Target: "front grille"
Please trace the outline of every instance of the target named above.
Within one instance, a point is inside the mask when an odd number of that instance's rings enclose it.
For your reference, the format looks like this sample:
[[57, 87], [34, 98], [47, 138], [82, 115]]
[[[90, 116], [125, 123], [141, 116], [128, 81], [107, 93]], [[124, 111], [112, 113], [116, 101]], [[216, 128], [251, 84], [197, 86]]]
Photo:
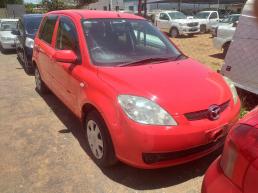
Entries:
[[198, 22], [191, 22], [193, 23], [188, 23], [187, 26], [190, 27], [194, 27], [198, 26]]
[[224, 143], [225, 139], [225, 137], [221, 137], [221, 138], [214, 142], [213, 142], [203, 145], [185, 150], [172, 152], [164, 153], [143, 153], [142, 156], [143, 161], [147, 164], [151, 164], [163, 161], [172, 160], [174, 160], [186, 157], [192, 155], [207, 151], [215, 146], [219, 147], [220, 146]]
[[[186, 113], [185, 116], [189, 121], [194, 121], [198, 120], [207, 119], [209, 118], [209, 110], [207, 109], [203, 110], [194, 112]], [[229, 102], [229, 100], [227, 101], [226, 102], [221, 104], [220, 106], [219, 104], [220, 110], [219, 114], [220, 113], [222, 113], [229, 105], [230, 100]]]

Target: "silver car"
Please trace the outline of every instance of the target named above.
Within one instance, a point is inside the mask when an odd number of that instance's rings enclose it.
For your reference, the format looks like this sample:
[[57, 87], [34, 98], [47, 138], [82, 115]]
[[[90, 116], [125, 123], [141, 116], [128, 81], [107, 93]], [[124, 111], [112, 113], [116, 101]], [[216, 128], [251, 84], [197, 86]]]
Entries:
[[17, 25], [18, 19], [0, 19], [0, 48], [3, 53], [6, 50], [10, 50], [15, 49], [15, 44], [16, 36], [12, 34], [12, 30], [17, 28]]

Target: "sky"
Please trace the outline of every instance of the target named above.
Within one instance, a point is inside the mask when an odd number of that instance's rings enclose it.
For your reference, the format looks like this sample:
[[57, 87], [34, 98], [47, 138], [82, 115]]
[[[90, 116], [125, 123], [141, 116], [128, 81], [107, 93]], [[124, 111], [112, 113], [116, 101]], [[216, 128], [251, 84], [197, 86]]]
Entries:
[[38, 3], [42, 1], [43, 0], [24, 0], [24, 3]]

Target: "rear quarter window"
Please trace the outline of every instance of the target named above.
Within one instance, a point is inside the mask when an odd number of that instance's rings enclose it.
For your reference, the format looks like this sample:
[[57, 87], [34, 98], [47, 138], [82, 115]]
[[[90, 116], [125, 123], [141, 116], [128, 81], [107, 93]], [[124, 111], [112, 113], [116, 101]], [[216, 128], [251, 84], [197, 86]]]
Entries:
[[54, 30], [56, 22], [58, 17], [53, 15], [49, 15], [51, 16], [46, 16], [43, 21], [41, 27], [40, 31], [39, 32], [39, 39], [40, 39], [46, 42], [46, 43], [51, 44]]

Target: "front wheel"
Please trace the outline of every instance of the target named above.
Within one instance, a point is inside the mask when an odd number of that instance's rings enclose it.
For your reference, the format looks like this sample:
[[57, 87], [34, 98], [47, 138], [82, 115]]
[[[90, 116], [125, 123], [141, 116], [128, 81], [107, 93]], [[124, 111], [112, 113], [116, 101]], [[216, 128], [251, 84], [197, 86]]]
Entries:
[[25, 50], [23, 52], [23, 61], [24, 69], [27, 74], [32, 74], [33, 73], [33, 69], [29, 66], [29, 64]]
[[205, 25], [201, 25], [200, 27], [200, 31], [202, 34], [206, 33], [207, 30]]
[[85, 133], [90, 152], [92, 158], [95, 162], [98, 165], [102, 167], [108, 167], [114, 165], [117, 161], [111, 138], [105, 123], [103, 119], [100, 114], [96, 111], [91, 111], [87, 116], [85, 120]]
[[44, 94], [49, 93], [49, 89], [48, 88], [42, 80], [40, 73], [37, 67], [35, 67], [35, 72], [34, 70], [35, 74], [35, 79], [36, 89], [40, 94]]
[[179, 34], [178, 29], [174, 28], [172, 28], [170, 32], [170, 36], [173, 38], [175, 38], [179, 36]]

